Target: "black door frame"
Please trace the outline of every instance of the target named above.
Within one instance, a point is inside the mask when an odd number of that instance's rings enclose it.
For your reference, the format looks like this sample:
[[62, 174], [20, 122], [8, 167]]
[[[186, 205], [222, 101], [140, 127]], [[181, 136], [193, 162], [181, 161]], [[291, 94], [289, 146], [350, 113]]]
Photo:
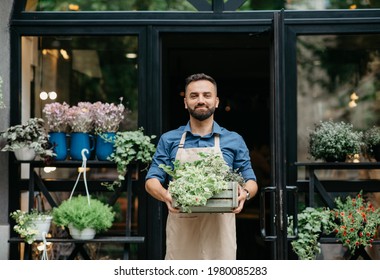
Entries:
[[[380, 33], [380, 10], [304, 11], [272, 11], [213, 13], [215, 12], [190, 13], [140, 12], [96, 12], [92, 13], [72, 12], [54, 13], [22, 12], [20, 1], [15, 6], [10, 23], [11, 37], [11, 86], [11, 126], [21, 121], [21, 36], [72, 35], [138, 35], [140, 56], [139, 66], [139, 125], [144, 127], [148, 134], [160, 135], [162, 131], [162, 90], [160, 59], [160, 32], [167, 32], [230, 32], [269, 29], [273, 30], [273, 57], [272, 73], [273, 77], [272, 102], [272, 156], [273, 184], [276, 190], [276, 226], [277, 230], [276, 234], [274, 259], [286, 259], [288, 254], [286, 233], [287, 197], [287, 186], [295, 184], [298, 173], [293, 163], [297, 161], [296, 144], [297, 134], [296, 87], [297, 83], [296, 60], [296, 37], [301, 34], [372, 33]], [[163, 250], [161, 221], [163, 217], [162, 204], [145, 197], [144, 201], [146, 208], [139, 215], [148, 240], [141, 256], [147, 259], [161, 259]], [[10, 185], [15, 184], [15, 168], [10, 168]], [[10, 187], [9, 201], [16, 201], [17, 197]], [[11, 212], [15, 206], [10, 203]], [[9, 165], [14, 166], [10, 158]]]

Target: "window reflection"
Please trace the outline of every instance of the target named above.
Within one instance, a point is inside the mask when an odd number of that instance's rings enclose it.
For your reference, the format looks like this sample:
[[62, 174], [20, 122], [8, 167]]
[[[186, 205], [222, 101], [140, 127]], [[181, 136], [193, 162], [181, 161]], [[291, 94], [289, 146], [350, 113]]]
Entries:
[[323, 120], [343, 121], [352, 123], [355, 129], [364, 130], [374, 125], [380, 125], [380, 84], [378, 80], [380, 73], [380, 50], [379, 45], [380, 35], [325, 35], [323, 36], [299, 36], [297, 42], [297, 77], [298, 147], [298, 161], [304, 161], [308, 159], [308, 139], [309, 129], [313, 129], [314, 123]]
[[[31, 66], [33, 71], [31, 87], [33, 107], [33, 115], [41, 117], [43, 106], [51, 102], [65, 102], [72, 106], [82, 101], [93, 102], [99, 101], [104, 102], [120, 103], [120, 98], [123, 98], [123, 104], [128, 108], [128, 117], [123, 121], [120, 130], [137, 129], [138, 75], [138, 48], [137, 37], [131, 36], [108, 37], [72, 36], [55, 37], [49, 36], [42, 37], [31, 37], [27, 40], [37, 47], [32, 57], [37, 61], [31, 61], [29, 67], [25, 56], [23, 73], [27, 73]], [[23, 76], [26, 80], [27, 74]]]

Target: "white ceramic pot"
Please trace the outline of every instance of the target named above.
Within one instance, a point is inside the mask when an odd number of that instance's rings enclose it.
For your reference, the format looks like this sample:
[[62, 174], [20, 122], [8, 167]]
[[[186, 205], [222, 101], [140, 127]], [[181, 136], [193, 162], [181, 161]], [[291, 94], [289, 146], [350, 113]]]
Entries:
[[43, 233], [48, 233], [50, 229], [52, 218], [51, 216], [46, 216], [48, 217], [38, 218], [33, 221], [33, 223], [38, 231], [38, 234], [35, 235], [35, 239], [40, 240], [44, 239], [43, 238]]
[[68, 227], [71, 235], [73, 239], [85, 240], [92, 239], [95, 237], [96, 232], [94, 229], [90, 228], [86, 228], [82, 230], [79, 230], [71, 225], [68, 226]]
[[14, 151], [15, 156], [17, 160], [24, 161], [29, 161], [34, 160], [34, 159], [36, 156], [35, 150], [27, 147], [23, 147], [23, 148], [18, 149]]

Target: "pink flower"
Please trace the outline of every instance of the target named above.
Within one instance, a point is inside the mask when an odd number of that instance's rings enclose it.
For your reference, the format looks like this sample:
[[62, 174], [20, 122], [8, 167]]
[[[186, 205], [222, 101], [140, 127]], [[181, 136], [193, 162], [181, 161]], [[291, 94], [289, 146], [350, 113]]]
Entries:
[[67, 112], [66, 116], [68, 124], [72, 132], [92, 132], [93, 128], [94, 128], [93, 124], [92, 113], [92, 104], [89, 102], [79, 102], [77, 106], [73, 106], [68, 109]]
[[57, 102], [53, 102], [45, 105], [42, 111], [47, 122], [49, 131], [52, 132], [66, 132], [67, 128], [67, 125], [66, 114], [69, 108], [68, 104], [64, 102], [62, 104]]
[[[106, 132], [114, 132], [118, 131], [120, 123], [124, 119], [124, 115], [126, 112], [124, 105], [121, 103], [117, 105], [112, 103], [107, 103], [97, 102], [92, 105], [92, 112], [91, 112], [94, 123], [95, 132], [99, 133]], [[122, 97], [121, 100], [122, 102]]]

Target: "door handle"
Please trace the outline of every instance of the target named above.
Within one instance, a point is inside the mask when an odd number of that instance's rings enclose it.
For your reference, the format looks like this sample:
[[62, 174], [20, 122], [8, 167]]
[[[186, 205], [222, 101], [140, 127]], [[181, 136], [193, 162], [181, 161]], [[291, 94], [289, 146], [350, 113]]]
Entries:
[[[265, 241], [274, 241], [277, 239], [277, 235], [267, 235], [266, 212], [266, 193], [270, 193], [271, 197], [270, 201], [271, 211], [271, 220], [275, 221], [275, 215], [272, 214], [275, 213], [274, 205], [276, 192], [276, 187], [272, 186], [268, 186], [268, 187], [263, 188], [260, 193], [260, 229], [261, 235]], [[275, 228], [273, 228], [271, 232], [275, 232]], [[274, 223], [270, 224], [273, 225]]]
[[[269, 186], [262, 189], [260, 195], [260, 229], [261, 235], [265, 241], [274, 241], [278, 238], [276, 232], [276, 228], [272, 226], [275, 225], [276, 214], [275, 213], [276, 209], [275, 208], [276, 198], [276, 186]], [[289, 239], [293, 239], [297, 238], [298, 234], [298, 191], [297, 193], [298, 188], [295, 186], [286, 186], [286, 191], [292, 192], [293, 198], [293, 231], [294, 235], [286, 237]], [[268, 225], [272, 227], [271, 233], [273, 234], [269, 235], [267, 233], [266, 214], [266, 194], [268, 193], [271, 195], [270, 200], [270, 221], [274, 221]]]

